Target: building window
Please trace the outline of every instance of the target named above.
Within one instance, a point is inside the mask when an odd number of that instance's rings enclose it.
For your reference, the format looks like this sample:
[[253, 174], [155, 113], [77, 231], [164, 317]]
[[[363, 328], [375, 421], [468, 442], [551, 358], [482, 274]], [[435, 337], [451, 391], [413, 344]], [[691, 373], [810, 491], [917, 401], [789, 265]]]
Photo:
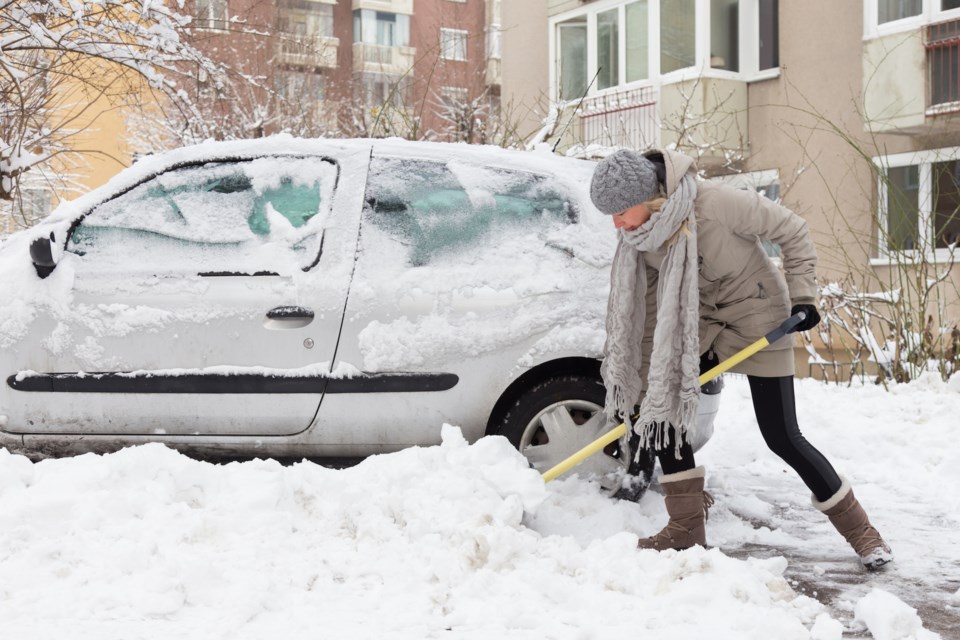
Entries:
[[779, 67], [779, 29], [778, 0], [759, 0], [758, 9], [758, 67], [760, 71]]
[[398, 14], [362, 9], [354, 12], [353, 42], [392, 47], [396, 46], [409, 47], [409, 16], [402, 14]]
[[561, 100], [570, 100], [575, 99], [585, 93], [587, 89], [587, 45], [588, 37], [586, 16], [581, 16], [558, 24], [557, 32], [559, 56], [559, 96]]
[[486, 32], [486, 53], [488, 59], [502, 59], [502, 32], [500, 29], [500, 25], [491, 25]]
[[869, 38], [893, 33], [912, 31], [924, 25], [960, 18], [960, 0], [869, 0], [865, 5], [866, 34]]
[[196, 24], [197, 28], [208, 29], [226, 29], [228, 24], [228, 0], [197, 0], [196, 5]]
[[318, 73], [287, 70], [276, 72], [276, 76], [278, 94], [288, 102], [303, 104], [322, 102], [325, 98], [325, 77]]
[[381, 107], [391, 105], [397, 108], [401, 108], [405, 105], [406, 92], [404, 83], [386, 75], [363, 74], [361, 82], [364, 104], [371, 106]]
[[661, 0], [660, 13], [660, 39], [661, 43], [660, 60], [660, 70], [662, 74], [694, 66], [696, 62], [696, 0]]
[[626, 82], [631, 82], [648, 79], [649, 75], [649, 41], [648, 4], [646, 0], [625, 5]]
[[929, 93], [928, 106], [935, 106], [960, 102], [960, 70], [958, 66], [960, 57], [960, 19], [928, 26], [925, 30], [925, 43], [927, 54], [928, 89]]
[[713, 68], [739, 72], [739, 0], [711, 0], [711, 36], [710, 65]]
[[[647, 81], [676, 72], [711, 73], [715, 71], [722, 77], [740, 73], [745, 81], [768, 77], [779, 67], [778, 0], [622, 0], [618, 3], [597, 3], [597, 8], [588, 5], [558, 15], [552, 20], [556, 87], [561, 100], [577, 99], [589, 88], [588, 95]], [[659, 43], [659, 50], [652, 49], [653, 43]]]
[[934, 249], [939, 250], [955, 249], [960, 243], [960, 160], [950, 160], [942, 162], [936, 162], [931, 165], [933, 190], [932, 199], [932, 225]]
[[601, 90], [616, 86], [619, 82], [619, 23], [618, 8], [598, 13], [597, 18], [596, 56], [597, 62], [597, 87]]
[[440, 28], [440, 57], [447, 60], [455, 60], [462, 61], [467, 59], [467, 45], [468, 31], [456, 29]]
[[890, 22], [920, 15], [922, 8], [922, 0], [877, 0], [878, 4], [878, 23], [882, 24]]
[[886, 257], [899, 252], [918, 252], [937, 258], [949, 259], [960, 243], [960, 148], [955, 148], [894, 156], [875, 160], [879, 167], [880, 216], [881, 248]]
[[279, 19], [279, 30], [286, 34], [316, 37], [333, 37], [333, 5], [316, 3], [303, 0], [281, 0], [278, 11]]

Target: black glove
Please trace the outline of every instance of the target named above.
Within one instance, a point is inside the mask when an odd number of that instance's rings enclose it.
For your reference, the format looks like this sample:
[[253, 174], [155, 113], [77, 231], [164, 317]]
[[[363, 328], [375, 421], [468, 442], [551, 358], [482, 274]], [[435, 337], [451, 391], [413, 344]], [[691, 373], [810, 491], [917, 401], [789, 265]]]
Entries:
[[795, 327], [793, 331], [806, 331], [815, 327], [820, 321], [820, 316], [815, 306], [810, 304], [800, 304], [792, 306], [791, 315], [795, 315], [799, 312], [803, 312], [805, 316], [804, 320]]

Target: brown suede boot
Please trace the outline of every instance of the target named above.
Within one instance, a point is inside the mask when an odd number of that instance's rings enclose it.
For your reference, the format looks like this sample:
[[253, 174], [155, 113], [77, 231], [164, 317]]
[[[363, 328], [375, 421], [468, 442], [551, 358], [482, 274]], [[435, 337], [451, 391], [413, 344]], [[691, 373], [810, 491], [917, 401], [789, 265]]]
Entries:
[[864, 567], [871, 571], [879, 569], [893, 560], [893, 555], [891, 549], [870, 522], [864, 510], [856, 498], [848, 481], [843, 477], [841, 487], [834, 496], [822, 503], [813, 498], [813, 504], [826, 515], [834, 526], [854, 549]]
[[697, 545], [706, 546], [705, 533], [705, 522], [708, 509], [713, 503], [713, 498], [704, 489], [705, 470], [702, 466], [690, 470], [662, 476], [660, 482], [665, 494], [665, 502], [670, 522], [656, 535], [647, 538], [639, 539], [638, 548], [659, 550], [670, 549], [681, 550]]

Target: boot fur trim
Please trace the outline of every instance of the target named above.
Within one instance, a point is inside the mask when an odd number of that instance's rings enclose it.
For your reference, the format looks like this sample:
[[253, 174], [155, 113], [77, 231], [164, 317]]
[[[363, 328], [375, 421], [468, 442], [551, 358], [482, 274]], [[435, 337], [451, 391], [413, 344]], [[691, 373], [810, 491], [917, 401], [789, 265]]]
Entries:
[[811, 496], [811, 501], [814, 507], [815, 507], [822, 512], [826, 512], [839, 504], [842, 499], [851, 491], [851, 486], [847, 478], [843, 476], [840, 476], [842, 482], [841, 486], [833, 496], [823, 502], [818, 502], [815, 496]]
[[692, 469], [671, 474], [665, 474], [660, 477], [660, 482], [663, 483], [675, 482], [688, 480], [705, 477], [705, 467], [699, 466]]

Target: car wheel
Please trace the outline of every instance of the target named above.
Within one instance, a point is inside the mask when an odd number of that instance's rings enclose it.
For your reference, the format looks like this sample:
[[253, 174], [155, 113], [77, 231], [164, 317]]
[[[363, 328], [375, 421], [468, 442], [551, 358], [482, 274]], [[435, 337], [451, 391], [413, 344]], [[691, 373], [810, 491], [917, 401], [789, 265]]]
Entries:
[[[555, 466], [612, 429], [602, 411], [605, 397], [605, 390], [600, 380], [583, 376], [564, 376], [545, 380], [535, 385], [522, 395], [504, 418], [497, 432], [506, 437], [531, 463], [533, 467], [542, 473]], [[608, 476], [622, 471], [625, 465], [620, 461], [618, 443], [613, 443], [600, 452], [588, 458], [561, 477], [574, 473], [583, 476]]]

